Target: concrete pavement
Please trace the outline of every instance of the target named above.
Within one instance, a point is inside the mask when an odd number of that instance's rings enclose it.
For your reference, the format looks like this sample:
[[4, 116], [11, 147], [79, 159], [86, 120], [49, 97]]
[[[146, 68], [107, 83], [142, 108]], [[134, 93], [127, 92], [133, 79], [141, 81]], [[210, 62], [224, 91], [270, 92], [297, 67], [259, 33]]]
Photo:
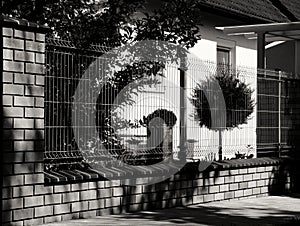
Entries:
[[300, 225], [300, 196], [289, 197], [287, 196], [271, 196], [267, 197], [255, 198], [249, 199], [215, 202], [184, 207], [152, 211], [144, 211], [136, 213], [130, 213], [126, 214], [101, 216], [91, 219], [80, 219], [42, 225], [45, 226], [72, 226], [125, 225], [131, 226], [132, 225], [138, 226], [139, 225], [149, 226], [156, 225], [239, 225]]

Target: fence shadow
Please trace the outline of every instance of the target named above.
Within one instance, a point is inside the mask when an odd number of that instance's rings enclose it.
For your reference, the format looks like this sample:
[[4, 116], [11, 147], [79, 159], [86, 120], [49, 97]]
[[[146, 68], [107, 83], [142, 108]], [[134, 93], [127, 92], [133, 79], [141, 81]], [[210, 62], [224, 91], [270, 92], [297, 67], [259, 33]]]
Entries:
[[295, 217], [296, 212], [280, 210], [282, 211], [270, 211], [262, 216], [251, 216], [251, 214], [243, 214], [243, 211], [247, 210], [250, 211], [268, 211], [262, 207], [262, 209], [256, 208], [251, 209], [246, 209], [241, 206], [240, 208], [208, 207], [197, 206], [195, 207], [186, 207], [174, 208], [170, 210], [163, 210], [137, 213], [131, 214], [127, 214], [123, 216], [118, 216], [118, 220], [122, 220], [122, 218], [129, 220], [136, 220], [138, 223], [138, 219], [146, 219], [150, 221], [154, 221], [159, 222], [160, 225], [172, 223], [174, 225], [182, 225], [186, 224], [191, 225], [249, 225], [298, 225], [300, 220]]

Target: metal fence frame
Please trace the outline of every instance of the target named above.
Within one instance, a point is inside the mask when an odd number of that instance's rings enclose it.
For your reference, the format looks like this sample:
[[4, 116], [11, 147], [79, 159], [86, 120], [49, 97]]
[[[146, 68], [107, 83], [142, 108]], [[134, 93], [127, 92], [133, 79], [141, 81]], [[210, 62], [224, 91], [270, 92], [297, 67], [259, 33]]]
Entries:
[[[291, 154], [295, 150], [297, 145], [289, 138], [290, 134], [290, 131], [293, 131], [293, 127], [300, 122], [291, 119], [294, 113], [290, 112], [290, 109], [297, 108], [296, 103], [292, 103], [290, 99], [297, 100], [299, 91], [292, 86], [300, 85], [300, 78], [296, 75], [295, 75], [281, 71], [259, 69], [257, 74], [258, 84], [258, 109], [257, 118], [258, 156], [273, 156], [280, 157]], [[265, 135], [269, 133], [266, 130], [272, 131], [268, 136]], [[265, 124], [264, 119], [270, 121]], [[267, 136], [266, 140], [261, 136]], [[293, 132], [298, 133], [297, 129]]]
[[[72, 137], [71, 130], [66, 133], [63, 129], [60, 129], [60, 123], [56, 120], [61, 120], [53, 116], [58, 110], [62, 120], [67, 120], [72, 115], [66, 109], [58, 107], [64, 105], [58, 105], [54, 108], [54, 101], [58, 98], [57, 87], [60, 86], [60, 92], [68, 93], [69, 86], [64, 87], [65, 80], [69, 82], [70, 78], [64, 78], [70, 74], [68, 71], [72, 66], [72, 73], [77, 74], [77, 80], [81, 80], [80, 76], [86, 64], [80, 61], [85, 57], [87, 61], [100, 56], [112, 48], [103, 46], [95, 45], [85, 49], [81, 49], [74, 46], [71, 42], [53, 39], [47, 39], [46, 52], [47, 72], [45, 94], [46, 98], [45, 103], [45, 114], [46, 118], [45, 133], [45, 144], [46, 148], [45, 155], [45, 166], [46, 170], [52, 169], [61, 165], [66, 166], [70, 168], [75, 167], [84, 163], [84, 158], [73, 141], [64, 141]], [[257, 104], [257, 148], [258, 156], [268, 155], [281, 156], [284, 150], [288, 150], [293, 147], [282, 141], [284, 130], [290, 130], [289, 126], [282, 128], [282, 120], [285, 120], [284, 111], [280, 110], [287, 97], [284, 93], [286, 90], [284, 86], [290, 81], [298, 81], [298, 78], [282, 72], [278, 72], [262, 70], [257, 71], [252, 68], [237, 68], [245, 76], [257, 76], [258, 85], [256, 98]], [[273, 129], [272, 125], [263, 127], [260, 121], [264, 113], [270, 114], [274, 113], [278, 115], [277, 121], [276, 134], [277, 140], [272, 143], [261, 143], [260, 136], [264, 129]], [[197, 61], [193, 61], [195, 71], [201, 71], [211, 75], [216, 67], [213, 62], [204, 62], [206, 66], [205, 70], [197, 65]], [[273, 109], [274, 105], [269, 103], [268, 109], [262, 109], [259, 101], [267, 96], [278, 100], [277, 108]], [[195, 159], [199, 158], [196, 152], [196, 145], [187, 137], [184, 138], [188, 140], [188, 158]], [[264, 94], [260, 82], [269, 82], [274, 81], [278, 84], [272, 86], [272, 93], [268, 94]], [[182, 87], [187, 81], [184, 80], [185, 72], [176, 68], [179, 77], [178, 81]], [[53, 62], [57, 64], [56, 67], [60, 68], [58, 73], [63, 73], [60, 79], [56, 73], [52, 71], [51, 65]], [[73, 98], [68, 94], [67, 100], [61, 99], [61, 104], [70, 104]], [[75, 64], [73, 56], [79, 56], [77, 64], [82, 68], [76, 69], [74, 65]], [[182, 98], [187, 96], [180, 96], [181, 102], [186, 104], [186, 100], [183, 101]], [[231, 145], [234, 145], [234, 140], [239, 138], [233, 138]], [[183, 125], [179, 125], [181, 134]], [[180, 112], [186, 114], [186, 109]], [[181, 144], [177, 147], [177, 153]], [[62, 148], [62, 144], [67, 146]], [[55, 86], [57, 90], [53, 91]], [[274, 137], [271, 133], [270, 137]]]

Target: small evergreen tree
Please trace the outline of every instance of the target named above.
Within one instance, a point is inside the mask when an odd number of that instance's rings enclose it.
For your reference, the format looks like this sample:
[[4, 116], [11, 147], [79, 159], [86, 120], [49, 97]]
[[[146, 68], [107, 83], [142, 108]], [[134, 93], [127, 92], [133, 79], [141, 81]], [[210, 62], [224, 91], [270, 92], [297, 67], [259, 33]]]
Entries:
[[[192, 96], [190, 99], [191, 102], [195, 108], [194, 118], [198, 121], [200, 126], [219, 132], [219, 160], [222, 160], [222, 131], [226, 130], [230, 130], [238, 127], [239, 125], [246, 124], [252, 113], [254, 109], [254, 101], [251, 96], [253, 91], [250, 87], [239, 79], [237, 74], [232, 70], [218, 70], [216, 75], [212, 78], [206, 81], [201, 83], [197, 83], [196, 87], [193, 89]], [[212, 123], [211, 110], [208, 100], [205, 94], [205, 91], [214, 92], [211, 88], [210, 84], [214, 82], [211, 80], [215, 80], [218, 82], [223, 94], [225, 102], [226, 108], [226, 127], [212, 127]], [[222, 110], [220, 109], [215, 109], [217, 112]], [[211, 95], [217, 95], [215, 92]], [[217, 96], [213, 97], [217, 99]], [[221, 120], [219, 117], [217, 120]], [[220, 121], [218, 124], [221, 125]]]

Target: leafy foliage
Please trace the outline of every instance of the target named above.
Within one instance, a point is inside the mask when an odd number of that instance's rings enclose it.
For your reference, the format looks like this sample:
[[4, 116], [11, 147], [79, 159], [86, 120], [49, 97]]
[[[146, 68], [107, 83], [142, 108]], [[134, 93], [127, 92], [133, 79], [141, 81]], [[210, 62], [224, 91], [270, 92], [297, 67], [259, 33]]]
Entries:
[[[226, 128], [215, 128], [215, 130], [224, 129], [228, 130], [237, 127], [242, 124], [245, 124], [254, 110], [254, 101], [251, 97], [253, 91], [248, 85], [241, 81], [233, 71], [227, 70], [219, 71], [217, 75], [213, 79], [217, 80], [221, 88], [224, 98], [226, 106]], [[212, 90], [210, 90], [210, 86], [211, 80], [208, 80], [200, 84], [198, 83], [196, 87], [193, 91], [191, 101], [195, 108], [195, 117], [201, 127], [205, 126], [211, 130], [212, 125], [211, 116], [211, 112], [208, 100], [205, 95], [204, 90], [215, 92]]]
[[52, 30], [54, 36], [64, 39], [67, 39], [80, 46], [85, 46], [94, 43], [99, 43], [103, 45], [117, 46], [131, 42], [148, 39], [162, 40], [182, 44], [190, 48], [200, 38], [198, 34], [199, 28], [199, 10], [196, 0], [161, 0], [160, 6], [153, 10], [149, 10], [152, 0], [147, 4], [147, 0], [25, 0], [21, 1], [17, 0], [4, 0], [2, 4], [2, 14], [8, 16], [24, 19], [41, 24], [49, 26]]
[[197, 1], [193, 0], [162, 0], [159, 8], [155, 10], [151, 13], [144, 13], [142, 20], [135, 20], [136, 32], [137, 34], [135, 40], [142, 40], [146, 37], [156, 40], [167, 41], [176, 44], [182, 44], [188, 48], [193, 47], [196, 42], [200, 39], [199, 31], [200, 19], [200, 11], [197, 5]]
[[157, 109], [152, 113], [147, 116], [148, 117], [143, 116], [143, 119], [139, 121], [140, 124], [146, 127], [148, 127], [151, 120], [155, 118], [161, 118], [168, 127], [172, 127], [176, 124], [177, 118], [175, 114], [171, 111], [164, 109]]
[[120, 27], [124, 24], [128, 23], [132, 14], [143, 4], [144, 0], [120, 0], [116, 1], [112, 0], [105, 1], [101, 0], [35, 0], [37, 1], [27, 0], [22, 1], [16, 0], [5, 0], [3, 4], [2, 14], [35, 22], [49, 26], [53, 30], [53, 35], [63, 39], [67, 39], [78, 45], [87, 45], [94, 42], [100, 43], [104, 45], [115, 46], [120, 45], [121, 41]]

